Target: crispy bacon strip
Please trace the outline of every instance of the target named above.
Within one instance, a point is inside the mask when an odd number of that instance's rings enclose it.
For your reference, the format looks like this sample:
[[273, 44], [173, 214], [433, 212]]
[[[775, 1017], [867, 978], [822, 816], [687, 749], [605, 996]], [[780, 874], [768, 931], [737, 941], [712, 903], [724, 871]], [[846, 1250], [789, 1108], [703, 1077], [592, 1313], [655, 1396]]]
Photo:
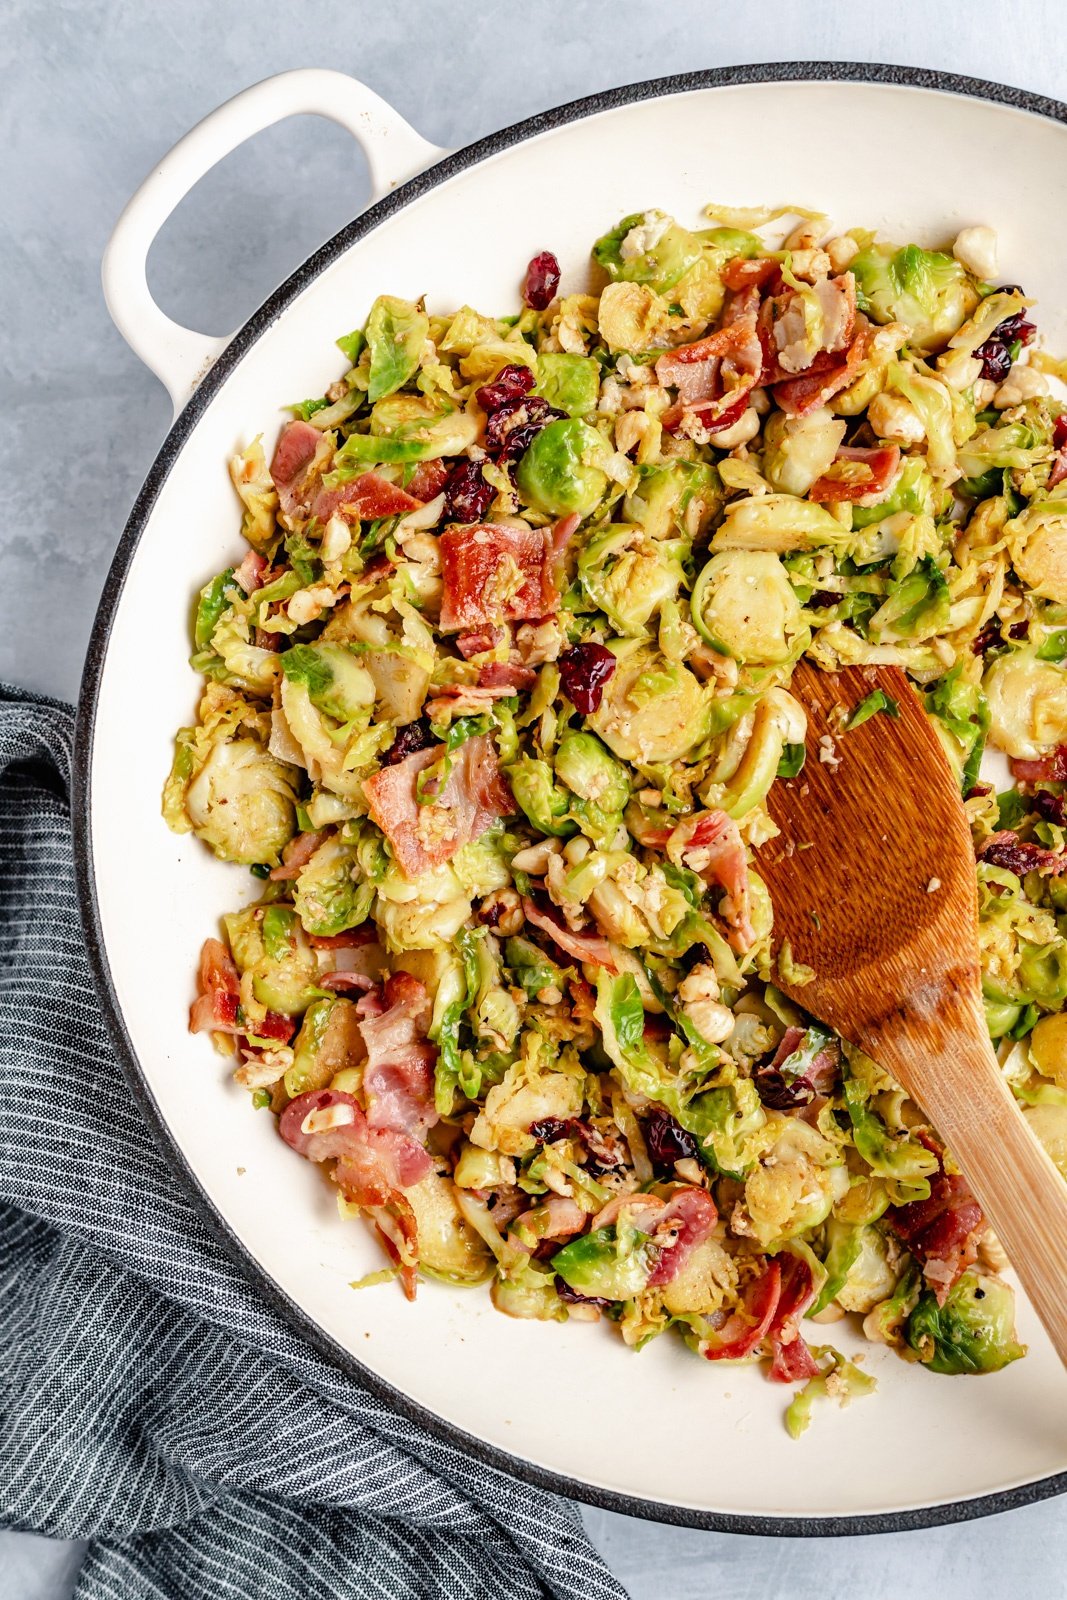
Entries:
[[397, 485], [390, 482], [375, 471], [367, 471], [351, 482], [334, 488], [321, 490], [312, 504], [312, 515], [325, 524], [335, 513], [347, 521], [370, 520], [398, 515], [417, 509], [423, 502]]
[[818, 502], [844, 501], [875, 504], [884, 498], [900, 467], [901, 452], [898, 445], [869, 448], [842, 446], [838, 450], [834, 461], [859, 463], [869, 469], [869, 476], [853, 482], [825, 475], [816, 480], [809, 491], [809, 498]]
[[986, 1225], [982, 1210], [963, 1177], [945, 1172], [942, 1148], [924, 1132], [916, 1136], [940, 1160], [940, 1171], [930, 1178], [930, 1197], [888, 1210], [885, 1219], [921, 1265], [924, 1277], [942, 1305], [961, 1274], [976, 1260], [978, 1243]]
[[556, 613], [560, 596], [554, 577], [555, 553], [552, 535], [540, 529], [486, 523], [448, 526], [439, 538], [443, 585], [439, 627], [446, 633], [468, 632], [484, 625], [516, 620], [534, 620]]
[[387, 978], [382, 998], [385, 1008], [377, 1015], [362, 1015], [359, 1026], [368, 1053], [362, 1085], [367, 1105], [367, 1123], [372, 1128], [391, 1128], [421, 1138], [439, 1118], [434, 1101], [434, 1069], [438, 1051], [426, 1040], [433, 1006], [424, 983], [406, 972], [398, 972]]
[[617, 971], [614, 956], [610, 943], [600, 936], [573, 932], [539, 909], [531, 899], [524, 897], [522, 902], [525, 920], [549, 936], [560, 948], [580, 962], [602, 967], [613, 974]]
[[500, 768], [491, 737], [480, 735], [467, 739], [451, 757], [451, 767], [443, 789], [430, 804], [419, 804], [416, 785], [419, 775], [443, 755], [442, 745], [416, 752], [374, 774], [363, 785], [371, 817], [387, 837], [403, 874], [411, 879], [449, 859], [464, 845], [479, 838], [499, 817], [513, 813], [514, 802]]
[[1067, 870], [1067, 853], [1059, 853], [1045, 849], [1035, 843], [1021, 841], [1017, 833], [1010, 830], [1003, 830], [994, 834], [979, 847], [977, 854], [978, 859], [1021, 876], [1033, 870], [1057, 876]]
[[853, 382], [858, 375], [866, 353], [869, 325], [863, 317], [857, 317], [857, 331], [843, 359], [831, 356], [825, 358], [817, 357], [809, 369], [797, 377], [776, 383], [773, 392], [778, 405], [791, 415], [806, 415], [824, 405], [836, 394]]
[[797, 1382], [818, 1375], [818, 1368], [798, 1328], [804, 1312], [814, 1299], [814, 1287], [810, 1266], [798, 1256], [782, 1254], [781, 1289], [775, 1313], [767, 1334], [773, 1350], [773, 1359], [769, 1377], [774, 1382]]
[[418, 1246], [417, 1227], [411, 1206], [402, 1191], [428, 1177], [433, 1165], [423, 1146], [405, 1133], [383, 1128], [371, 1128], [354, 1096], [328, 1089], [310, 1092], [292, 1100], [279, 1117], [279, 1134], [297, 1153], [314, 1162], [333, 1162], [331, 1177], [349, 1202], [367, 1211], [374, 1221], [385, 1249], [401, 1269], [401, 1278], [407, 1298], [415, 1298]]
[[695, 1248], [706, 1240], [717, 1222], [718, 1214], [714, 1202], [706, 1190], [694, 1186], [684, 1189], [672, 1197], [655, 1223], [657, 1233], [669, 1228], [673, 1233], [673, 1242], [664, 1246], [649, 1277], [647, 1287], [652, 1288], [666, 1285], [676, 1277]]
[[741, 1313], [735, 1312], [712, 1338], [702, 1343], [701, 1354], [708, 1360], [736, 1360], [752, 1354], [767, 1335], [776, 1314], [782, 1288], [782, 1270], [780, 1258], [771, 1259], [760, 1276], [750, 1281], [744, 1293]]
[[1060, 745], [1049, 755], [1033, 759], [1011, 759], [1009, 764], [1014, 778], [1020, 783], [1031, 785], [1044, 782], [1067, 782], [1067, 745]]
[[745, 847], [736, 823], [722, 810], [710, 810], [677, 825], [666, 842], [667, 853], [671, 859], [720, 885], [725, 892], [721, 913], [731, 929], [730, 942], [739, 951], [747, 950], [756, 940], [751, 920], [751, 904]]

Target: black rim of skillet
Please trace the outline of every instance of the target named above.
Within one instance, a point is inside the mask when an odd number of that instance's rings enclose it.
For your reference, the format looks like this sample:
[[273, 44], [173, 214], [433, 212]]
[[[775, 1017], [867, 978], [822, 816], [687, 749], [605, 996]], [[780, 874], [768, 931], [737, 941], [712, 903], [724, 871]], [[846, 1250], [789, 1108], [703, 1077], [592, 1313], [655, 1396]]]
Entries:
[[120, 1009], [105, 950], [97, 898], [90, 824], [91, 766], [98, 699], [110, 635], [132, 559], [160, 491], [174, 463], [208, 405], [246, 353], [308, 284], [360, 239], [412, 201], [461, 172], [522, 141], [592, 115], [652, 99], [703, 89], [765, 83], [842, 81], [917, 88], [985, 100], [1067, 124], [1066, 104], [1032, 92], [939, 71], [892, 65], [827, 62], [792, 62], [707, 69], [605, 90], [536, 115], [452, 153], [369, 207], [310, 257], [243, 326], [215, 362], [173, 424], [149, 472], [124, 529], [103, 590], [88, 649], [78, 706], [72, 813], [79, 899], [91, 968], [124, 1071], [136, 1101], [174, 1170], [227, 1252], [272, 1307], [325, 1358], [428, 1431], [476, 1459], [525, 1482], [610, 1511], [717, 1532], [803, 1537], [904, 1531], [985, 1517], [1067, 1492], [1067, 1472], [983, 1496], [896, 1512], [856, 1516], [814, 1517], [721, 1513], [662, 1503], [604, 1489], [540, 1467], [478, 1439], [416, 1403], [357, 1360], [313, 1322], [258, 1263], [201, 1186], [166, 1123], [137, 1058]]

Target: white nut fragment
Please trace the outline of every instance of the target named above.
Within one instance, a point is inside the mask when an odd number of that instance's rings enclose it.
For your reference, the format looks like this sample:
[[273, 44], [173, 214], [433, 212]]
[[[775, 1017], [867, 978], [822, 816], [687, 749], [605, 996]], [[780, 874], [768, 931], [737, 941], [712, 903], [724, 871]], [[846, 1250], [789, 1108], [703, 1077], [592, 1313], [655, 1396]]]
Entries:
[[551, 858], [562, 853], [562, 841], [555, 839], [541, 841], [521, 850], [512, 858], [512, 868], [533, 877], [545, 876]]
[[956, 392], [962, 392], [973, 387], [981, 378], [984, 362], [978, 357], [970, 355], [965, 351], [961, 350], [948, 353], [938, 359], [938, 372], [941, 379], [948, 388]]
[[520, 896], [514, 889], [506, 888], [491, 893], [482, 900], [478, 912], [479, 921], [493, 929], [498, 936], [508, 938], [518, 933], [522, 927], [525, 919]]
[[919, 443], [925, 438], [925, 431], [922, 421], [911, 404], [904, 397], [881, 393], [873, 398], [868, 409], [868, 422], [878, 438], [904, 444]]
[[289, 601], [286, 609], [289, 619], [299, 625], [304, 625], [317, 619], [323, 611], [336, 605], [340, 597], [328, 584], [320, 583], [299, 591]]
[[850, 235], [843, 235], [828, 241], [824, 248], [829, 258], [832, 270], [836, 274], [846, 270], [859, 251], [859, 245]]
[[814, 284], [817, 280], [829, 276], [831, 269], [831, 258], [826, 250], [817, 248], [796, 250], [791, 253], [790, 269], [797, 279]]
[[355, 1120], [355, 1113], [353, 1105], [347, 1102], [339, 1102], [317, 1109], [311, 1110], [304, 1118], [301, 1124], [301, 1132], [305, 1135], [328, 1132], [334, 1129], [352, 1124]]
[[1043, 374], [1033, 368], [1017, 363], [1011, 369], [1007, 377], [996, 390], [993, 399], [993, 405], [998, 409], [1003, 410], [1023, 403], [1027, 400], [1043, 396], [1048, 393], [1047, 383]]
[[960, 231], [953, 246], [953, 254], [956, 260], [978, 278], [989, 281], [997, 275], [997, 232], [987, 225], [966, 227]]
[[348, 523], [338, 515], [333, 515], [328, 522], [320, 546], [320, 556], [324, 562], [336, 561], [348, 551], [352, 542], [352, 531]]
[[749, 406], [739, 419], [731, 426], [717, 433], [709, 433], [708, 442], [716, 448], [729, 450], [749, 442], [760, 432], [760, 417], [755, 407]]

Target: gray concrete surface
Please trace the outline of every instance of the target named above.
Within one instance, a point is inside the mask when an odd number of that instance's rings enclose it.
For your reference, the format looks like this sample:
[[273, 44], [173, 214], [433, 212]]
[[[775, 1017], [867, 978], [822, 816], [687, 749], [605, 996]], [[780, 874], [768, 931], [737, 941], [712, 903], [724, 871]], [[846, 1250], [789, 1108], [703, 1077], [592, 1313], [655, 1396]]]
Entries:
[[[121, 206], [154, 161], [203, 114], [253, 80], [298, 64], [334, 66], [362, 76], [434, 142], [456, 146], [545, 107], [603, 87], [697, 67], [749, 61], [826, 58], [936, 66], [1058, 94], [1067, 92], [1063, 0], [1005, 0], [987, 9], [935, 0], [884, 0], [879, 4], [722, 0], [497, 0], [399, 0], [387, 7], [356, 0], [340, 10], [264, 0], [256, 8], [226, 0], [174, 0], [167, 6], [123, 0], [2, 0], [0, 35], [0, 323], [0, 479], [5, 495], [0, 527], [0, 677], [73, 699], [96, 601], [125, 517], [170, 419], [166, 396], [111, 329], [99, 288], [99, 258]], [[586, 1515], [591, 1534], [637, 1600], [698, 1600], [725, 1594], [737, 1600], [977, 1600], [1044, 1600], [1067, 1591], [1067, 1532], [1060, 1502], [1051, 1502], [976, 1524], [879, 1538], [788, 1542], [684, 1532], [594, 1511]], [[203, 182], [164, 229], [150, 260], [151, 286], [169, 314], [209, 332], [227, 333], [310, 251], [358, 210], [366, 196], [366, 174], [347, 134], [315, 118], [276, 127], [232, 157]], [[72, 1592], [80, 1546], [0, 1533], [0, 1600], [58, 1600]], [[920, 159], [904, 141], [897, 152], [870, 152], [843, 142], [842, 159], [880, 160]], [[774, 160], [752, 128], [740, 141], [754, 161]]]

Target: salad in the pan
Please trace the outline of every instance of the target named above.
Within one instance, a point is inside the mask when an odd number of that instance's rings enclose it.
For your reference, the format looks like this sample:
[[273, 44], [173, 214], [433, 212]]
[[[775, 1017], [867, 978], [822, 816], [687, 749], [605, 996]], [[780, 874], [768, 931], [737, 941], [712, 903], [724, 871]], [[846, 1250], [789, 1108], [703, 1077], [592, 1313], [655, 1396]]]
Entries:
[[[920, 688], [958, 776], [974, 834], [988, 1023], [1025, 1116], [1067, 1174], [1067, 409], [1047, 393], [1058, 364], [1038, 349], [1024, 289], [998, 283], [992, 230], [969, 227], [944, 251], [897, 244], [807, 213], [778, 249], [757, 232], [780, 214], [709, 211], [710, 227], [695, 232], [656, 210], [627, 217], [593, 245], [600, 293], [568, 293], [550, 252], [529, 263], [519, 311], [439, 310], [384, 294], [340, 345], [344, 366], [324, 395], [296, 403], [276, 440], [257, 438], [231, 462], [247, 553], [203, 586], [195, 611], [193, 664], [205, 682], [196, 724], [179, 732], [164, 815], [258, 879], [262, 893], [204, 944], [191, 1027], [211, 1034], [287, 1143], [334, 1182], [343, 1215], [365, 1217], [384, 1245], [383, 1269], [413, 1298], [419, 1275], [489, 1287], [496, 1307], [518, 1318], [605, 1320], [634, 1348], [672, 1327], [707, 1361], [762, 1360], [772, 1379], [807, 1385], [789, 1413], [797, 1431], [816, 1392], [847, 1399], [872, 1381], [826, 1342], [841, 1317], [938, 1373], [992, 1372], [1020, 1356], [1003, 1253], [936, 1131], [879, 1067], [798, 1010], [774, 985], [771, 906], [751, 852], [775, 833], [764, 799], [805, 760], [805, 710], [788, 688], [793, 664], [899, 663]], [[1015, 781], [998, 793], [978, 772], [986, 745], [1008, 757]], [[896, 710], [876, 690], [853, 720]], [[807, 759], [836, 760], [832, 738]]]

